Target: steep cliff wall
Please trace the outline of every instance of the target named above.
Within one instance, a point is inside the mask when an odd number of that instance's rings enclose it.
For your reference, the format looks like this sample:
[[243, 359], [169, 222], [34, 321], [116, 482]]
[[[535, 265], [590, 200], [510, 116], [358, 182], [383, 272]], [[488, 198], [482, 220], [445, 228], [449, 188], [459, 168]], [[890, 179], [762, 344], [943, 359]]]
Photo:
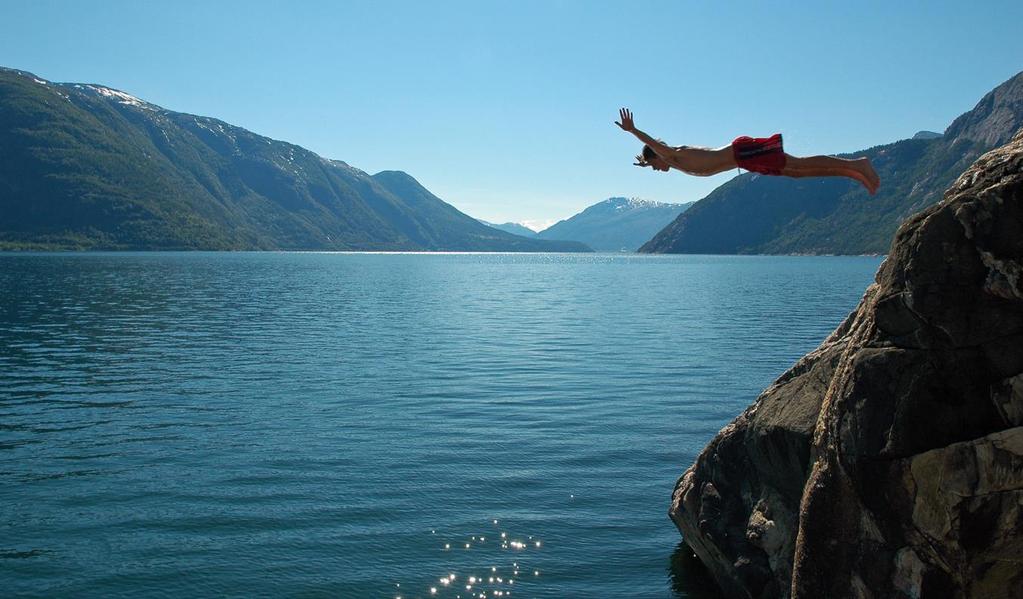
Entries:
[[676, 485], [669, 514], [690, 546], [711, 571], [729, 597], [1023, 597], [1023, 134], [1021, 130], [1009, 144], [985, 154], [955, 181], [940, 202], [901, 225], [890, 252], [856, 311], [816, 350], [804, 357], [714, 438]]

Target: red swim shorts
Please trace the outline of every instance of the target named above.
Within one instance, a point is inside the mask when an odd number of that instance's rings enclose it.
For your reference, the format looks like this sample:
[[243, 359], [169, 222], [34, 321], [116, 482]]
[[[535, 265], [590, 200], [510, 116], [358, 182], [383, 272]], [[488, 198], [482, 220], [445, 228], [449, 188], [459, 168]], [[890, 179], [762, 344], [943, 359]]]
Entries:
[[743, 136], [736, 138], [732, 143], [733, 155], [738, 166], [746, 170], [767, 175], [780, 175], [785, 166], [786, 160], [783, 148], [782, 135], [779, 133], [767, 138], [754, 138]]

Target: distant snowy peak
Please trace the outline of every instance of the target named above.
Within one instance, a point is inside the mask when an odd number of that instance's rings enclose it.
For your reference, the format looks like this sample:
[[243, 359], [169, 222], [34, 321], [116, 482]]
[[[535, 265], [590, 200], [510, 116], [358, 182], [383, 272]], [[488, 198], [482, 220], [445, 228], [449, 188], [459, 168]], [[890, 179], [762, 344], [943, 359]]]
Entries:
[[635, 210], [643, 210], [676, 206], [677, 204], [666, 203], [643, 199], [635, 197], [630, 198], [622, 197], [613, 197], [596, 204], [590, 208], [598, 211], [611, 210], [618, 212], [623, 212]]
[[493, 223], [480, 219], [476, 219], [480, 222], [490, 227], [517, 235], [529, 238], [536, 238], [537, 233], [528, 227], [523, 223], [516, 223], [512, 222], [502, 223]]
[[537, 235], [542, 239], [580, 241], [599, 251], [634, 251], [672, 221], [691, 204], [671, 204], [635, 198], [613, 197], [592, 205], [572, 217], [561, 221], [542, 231]]

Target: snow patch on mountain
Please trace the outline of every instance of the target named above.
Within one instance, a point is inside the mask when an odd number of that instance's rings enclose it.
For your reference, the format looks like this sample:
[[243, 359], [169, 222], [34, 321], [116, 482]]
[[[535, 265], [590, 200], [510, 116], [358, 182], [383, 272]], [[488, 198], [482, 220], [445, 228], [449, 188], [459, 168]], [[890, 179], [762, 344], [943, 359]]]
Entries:
[[617, 211], [632, 210], [642, 208], [651, 208], [665, 206], [669, 206], [670, 204], [634, 197], [630, 198], [620, 197], [614, 197], [603, 201], [597, 205], [606, 205]]
[[[102, 96], [109, 98], [123, 105], [128, 105], [149, 110], [154, 110], [153, 106], [129, 94], [116, 90], [102, 86], [94, 85], [85, 85], [84, 88], [88, 88]], [[82, 85], [76, 85], [77, 88], [83, 89]]]

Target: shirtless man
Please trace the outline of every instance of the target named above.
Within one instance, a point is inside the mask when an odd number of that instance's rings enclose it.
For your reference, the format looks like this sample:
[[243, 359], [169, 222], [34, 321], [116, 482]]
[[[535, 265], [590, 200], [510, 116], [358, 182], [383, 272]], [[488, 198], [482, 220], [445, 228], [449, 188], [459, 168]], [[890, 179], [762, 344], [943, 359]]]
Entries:
[[636, 156], [636, 166], [649, 166], [656, 170], [666, 172], [673, 168], [692, 175], [701, 176], [710, 176], [738, 167], [762, 174], [792, 177], [825, 177], [838, 176], [851, 178], [861, 183], [872, 196], [877, 191], [880, 181], [868, 158], [845, 159], [828, 156], [796, 157], [784, 153], [781, 133], [767, 138], [738, 137], [731, 145], [716, 149], [685, 146], [671, 147], [636, 128], [631, 111], [624, 107], [620, 111], [620, 121], [614, 124], [634, 135], [645, 144], [641, 154]]

